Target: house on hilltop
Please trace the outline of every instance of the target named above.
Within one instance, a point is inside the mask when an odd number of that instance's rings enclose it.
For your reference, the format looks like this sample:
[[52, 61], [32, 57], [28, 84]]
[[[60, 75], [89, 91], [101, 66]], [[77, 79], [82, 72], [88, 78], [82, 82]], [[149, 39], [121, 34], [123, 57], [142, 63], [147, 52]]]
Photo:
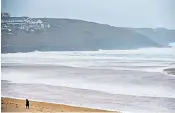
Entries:
[[41, 31], [46, 28], [48, 28], [46, 29], [50, 28], [50, 25], [46, 23], [43, 23], [42, 20], [34, 18], [24, 17], [9, 17], [11, 16], [7, 13], [1, 13], [1, 27], [2, 25], [1, 29], [5, 30], [7, 29], [12, 30], [12, 29], [16, 30], [14, 29], [19, 29], [27, 31], [31, 32], [30, 31], [34, 32], [35, 31], [39, 31], [37, 30]]
[[2, 12], [1, 15], [1, 17], [10, 17], [10, 15], [11, 14], [7, 13]]

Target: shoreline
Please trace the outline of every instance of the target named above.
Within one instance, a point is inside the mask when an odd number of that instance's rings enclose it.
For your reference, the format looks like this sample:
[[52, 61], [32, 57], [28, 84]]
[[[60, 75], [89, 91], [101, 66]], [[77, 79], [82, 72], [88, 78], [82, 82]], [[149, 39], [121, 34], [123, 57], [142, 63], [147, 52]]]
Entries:
[[35, 101], [31, 100], [31, 102], [29, 99], [30, 103], [30, 109], [26, 109], [25, 106], [25, 100], [21, 99], [11, 98], [5, 97], [1, 97], [1, 111], [4, 112], [112, 112], [121, 113], [117, 111], [112, 111], [99, 109], [83, 107], [74, 106], [70, 105], [60, 104], [45, 102]]
[[175, 68], [169, 68], [162, 70], [168, 74], [173, 75], [175, 75]]

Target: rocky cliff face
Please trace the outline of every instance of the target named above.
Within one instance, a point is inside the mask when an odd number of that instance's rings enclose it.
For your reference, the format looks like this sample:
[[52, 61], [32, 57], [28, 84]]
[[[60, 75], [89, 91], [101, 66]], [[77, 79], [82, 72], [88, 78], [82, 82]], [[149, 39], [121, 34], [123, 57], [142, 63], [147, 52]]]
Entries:
[[[16, 29], [11, 33], [2, 33], [2, 51], [3, 53], [12, 52], [28, 52], [37, 50], [42, 51], [55, 51], [88, 50], [111, 49], [133, 49], [147, 47], [161, 47], [161, 43], [157, 43], [155, 39], [154, 41], [153, 35], [150, 39], [150, 34], [146, 32], [138, 29], [133, 29], [127, 28], [115, 27], [107, 25], [84, 21], [79, 20], [65, 19], [40, 18], [44, 23], [48, 23], [50, 25], [49, 29], [44, 29], [39, 31], [33, 32], [27, 32]], [[174, 32], [171, 34], [174, 35]]]

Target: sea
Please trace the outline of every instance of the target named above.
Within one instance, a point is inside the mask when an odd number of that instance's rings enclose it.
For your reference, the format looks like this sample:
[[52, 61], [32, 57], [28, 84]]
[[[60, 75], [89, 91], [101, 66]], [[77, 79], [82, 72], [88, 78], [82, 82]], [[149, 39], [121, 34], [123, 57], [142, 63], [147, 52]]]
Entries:
[[88, 51], [56, 51], [46, 52], [38, 51], [23, 53], [10, 53], [2, 54], [1, 59], [2, 74], [1, 79], [1, 93], [2, 97], [10, 97], [22, 99], [26, 99], [40, 101], [55, 103], [78, 106], [110, 110], [115, 111], [120, 111], [123, 113], [175, 113], [175, 75], [171, 75], [165, 72], [164, 69], [175, 68], [175, 44], [171, 44], [171, 47], [163, 48], [143, 48], [132, 50], [110, 50]]

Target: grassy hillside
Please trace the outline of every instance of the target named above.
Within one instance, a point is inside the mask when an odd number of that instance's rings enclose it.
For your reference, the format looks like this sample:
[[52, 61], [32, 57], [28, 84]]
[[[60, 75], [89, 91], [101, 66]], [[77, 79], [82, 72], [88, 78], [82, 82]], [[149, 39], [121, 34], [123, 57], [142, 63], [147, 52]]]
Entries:
[[133, 29], [133, 30], [146, 36], [152, 40], [162, 45], [167, 46], [169, 43], [174, 42], [175, 42], [175, 30], [170, 30], [162, 28], [155, 29], [147, 28], [136, 28], [138, 29]]
[[51, 25], [50, 29], [41, 31], [36, 33], [27, 33], [19, 30], [15, 30], [15, 35], [8, 34], [2, 35], [2, 52], [27, 52], [36, 50], [45, 51], [62, 51], [67, 50], [65, 51], [76, 50], [88, 50], [109, 49], [132, 49], [146, 47], [160, 47], [161, 45], [152, 40], [145, 35], [143, 34], [127, 28], [115, 27], [107, 25], [90, 22], [78, 20], [68, 19], [60, 19], [44, 18], [40, 18], [42, 21]]

